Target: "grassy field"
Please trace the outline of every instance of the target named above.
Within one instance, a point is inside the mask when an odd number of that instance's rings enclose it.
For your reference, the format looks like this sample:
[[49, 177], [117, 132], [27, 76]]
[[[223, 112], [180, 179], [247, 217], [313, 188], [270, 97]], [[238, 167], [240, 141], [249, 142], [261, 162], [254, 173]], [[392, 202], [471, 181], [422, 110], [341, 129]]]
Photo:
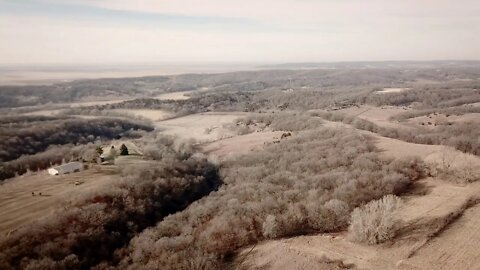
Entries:
[[202, 113], [189, 115], [155, 123], [155, 126], [162, 134], [174, 136], [184, 140], [190, 140], [192, 139], [200, 143], [215, 141], [224, 138], [230, 137], [236, 135], [230, 129], [225, 127], [225, 125], [232, 124], [234, 120], [247, 116], [250, 113], [238, 112], [213, 112], [211, 113]]
[[41, 218], [48, 218], [52, 212], [63, 207], [64, 201], [68, 201], [80, 195], [85, 192], [94, 191], [112, 183], [117, 178], [118, 172], [118, 167], [114, 166], [98, 166], [98, 165], [80, 172], [64, 175], [53, 176], [44, 171], [11, 179], [0, 185], [0, 211], [2, 215], [0, 222], [0, 233], [5, 235], [23, 225]]

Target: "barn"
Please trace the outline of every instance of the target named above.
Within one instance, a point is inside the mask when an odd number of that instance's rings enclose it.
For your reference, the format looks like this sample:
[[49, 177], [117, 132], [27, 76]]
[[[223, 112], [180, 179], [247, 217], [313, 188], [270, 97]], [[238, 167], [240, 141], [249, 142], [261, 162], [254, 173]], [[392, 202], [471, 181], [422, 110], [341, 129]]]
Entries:
[[69, 163], [68, 163], [53, 167], [48, 169], [48, 173], [51, 175], [57, 175], [66, 174], [74, 172], [78, 172], [78, 171], [82, 170], [83, 166], [84, 165], [80, 162], [71, 162]]

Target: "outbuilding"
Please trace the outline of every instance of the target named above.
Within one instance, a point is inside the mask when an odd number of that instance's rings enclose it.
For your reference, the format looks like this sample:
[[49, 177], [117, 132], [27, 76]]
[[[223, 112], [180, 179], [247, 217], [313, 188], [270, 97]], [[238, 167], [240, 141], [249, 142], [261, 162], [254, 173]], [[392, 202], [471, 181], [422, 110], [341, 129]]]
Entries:
[[64, 164], [54, 167], [48, 169], [48, 173], [51, 175], [57, 175], [66, 174], [70, 173], [77, 172], [83, 169], [83, 163], [79, 162], [72, 162]]

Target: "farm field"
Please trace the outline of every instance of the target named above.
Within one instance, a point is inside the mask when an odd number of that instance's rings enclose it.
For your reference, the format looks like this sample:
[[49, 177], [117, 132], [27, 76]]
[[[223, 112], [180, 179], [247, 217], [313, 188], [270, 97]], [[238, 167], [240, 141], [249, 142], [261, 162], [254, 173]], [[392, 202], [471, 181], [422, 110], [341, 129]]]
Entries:
[[174, 116], [174, 114], [166, 111], [158, 110], [138, 109], [117, 109], [113, 110], [110, 111], [114, 112], [117, 112], [123, 114], [130, 114], [136, 117], [139, 117], [147, 119], [154, 122], [159, 121], [161, 121], [170, 118]]
[[410, 108], [394, 106], [384, 106], [380, 107], [370, 106], [353, 106], [348, 108], [337, 110], [336, 112], [345, 114], [354, 117], [356, 117], [370, 121], [378, 125], [383, 127], [402, 128], [409, 128], [409, 126], [394, 120], [391, 120], [390, 118], [401, 113], [411, 110]]
[[250, 134], [244, 135], [235, 136], [230, 138], [222, 139], [209, 143], [207, 143], [201, 146], [201, 151], [209, 156], [220, 160], [224, 160], [233, 158], [236, 156], [248, 153], [248, 152], [256, 150], [260, 150], [265, 144], [269, 144], [276, 140], [280, 138], [283, 132], [279, 131], [265, 131], [261, 132], [255, 132]]
[[183, 140], [194, 140], [199, 143], [215, 141], [224, 138], [231, 137], [235, 134], [226, 126], [233, 123], [234, 120], [250, 115], [249, 113], [237, 112], [213, 112], [211, 113], [204, 113], [194, 114], [158, 122], [155, 123], [155, 127], [163, 134], [168, 135], [175, 136]]
[[[2, 217], [0, 221], [0, 234], [4, 235], [17, 228], [34, 220], [42, 218], [46, 218], [54, 211], [62, 208], [64, 201], [69, 201], [85, 192], [93, 192], [107, 185], [116, 179], [115, 175], [118, 174], [118, 168], [114, 166], [107, 167], [95, 166], [94, 167], [80, 172], [64, 175], [52, 176], [43, 171], [15, 178], [8, 181], [0, 185], [0, 213], [2, 213]], [[74, 185], [77, 181], [80, 185]], [[35, 196], [31, 195], [34, 191]]]
[[208, 87], [202, 87], [196, 90], [190, 90], [186, 91], [172, 92], [165, 93], [154, 97], [155, 99], [164, 100], [185, 100], [190, 99], [192, 94], [204, 93], [210, 90], [210, 88]]
[[190, 98], [189, 95], [190, 94], [197, 91], [185, 91], [183, 92], [174, 92], [162, 94], [155, 97], [156, 99], [163, 100], [185, 100]]

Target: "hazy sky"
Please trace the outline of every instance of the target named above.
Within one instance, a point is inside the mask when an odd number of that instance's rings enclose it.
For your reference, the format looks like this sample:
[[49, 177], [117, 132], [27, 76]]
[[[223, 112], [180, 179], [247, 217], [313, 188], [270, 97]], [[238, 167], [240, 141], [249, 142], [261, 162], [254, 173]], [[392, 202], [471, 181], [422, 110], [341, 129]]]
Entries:
[[0, 64], [13, 63], [84, 63], [149, 62], [153, 63], [172, 62], [251, 62], [262, 63], [380, 60], [407, 60], [480, 59], [480, 0], [474, 0], [0, 0]]

